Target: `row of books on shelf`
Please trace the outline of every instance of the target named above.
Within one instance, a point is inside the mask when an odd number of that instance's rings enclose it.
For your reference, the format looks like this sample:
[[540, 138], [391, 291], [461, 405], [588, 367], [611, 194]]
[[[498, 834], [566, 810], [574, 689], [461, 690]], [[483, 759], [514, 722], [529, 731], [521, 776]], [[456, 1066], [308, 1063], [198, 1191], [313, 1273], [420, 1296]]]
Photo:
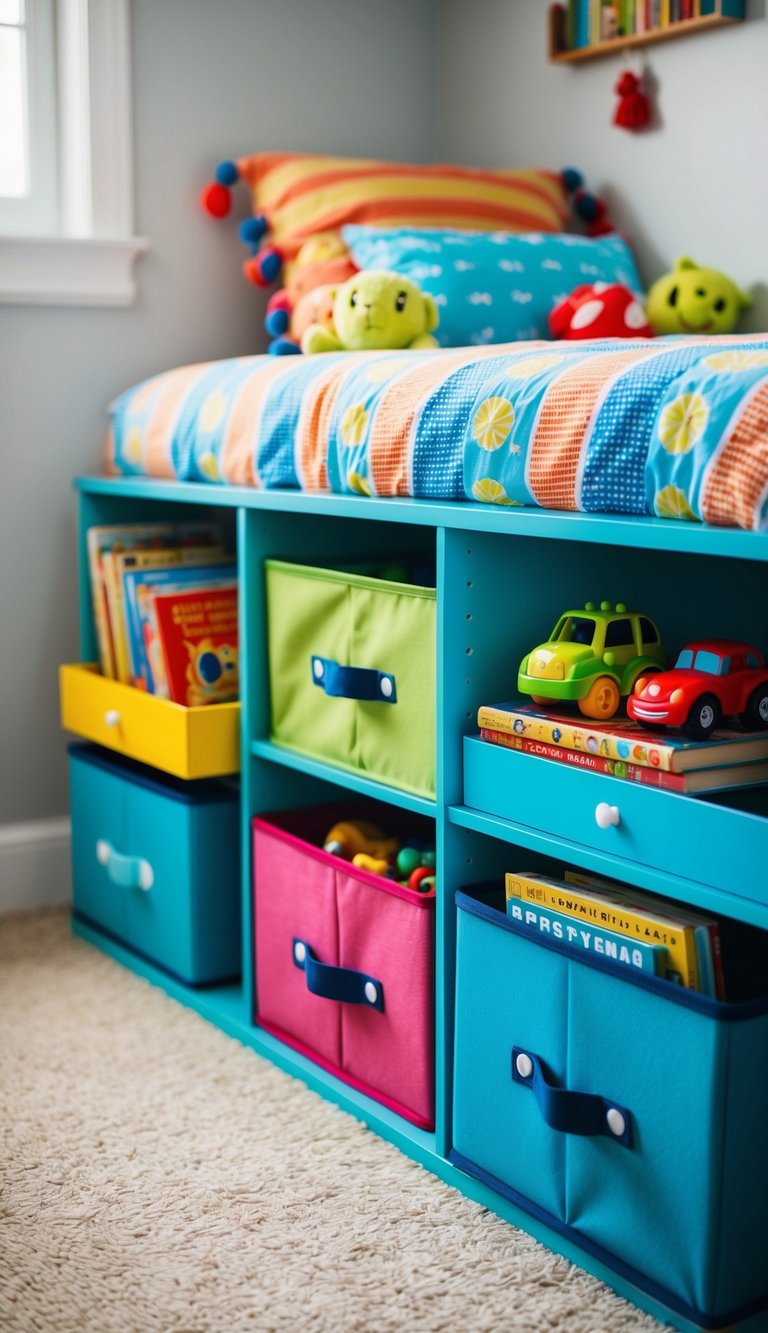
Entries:
[[768, 782], [768, 733], [719, 730], [703, 741], [692, 741], [669, 731], [650, 732], [628, 718], [602, 722], [542, 711], [536, 704], [523, 700], [481, 706], [476, 717], [481, 736], [485, 741], [556, 762], [641, 784], [692, 795]]
[[562, 879], [531, 873], [506, 873], [505, 881], [507, 914], [527, 932], [599, 958], [618, 968], [653, 975], [721, 1001], [727, 997], [722, 954], [720, 924], [716, 919], [657, 896], [574, 870], [566, 870]]
[[102, 674], [183, 705], [194, 706], [237, 699], [239, 693], [237, 589], [236, 567], [224, 546], [219, 528], [211, 523], [152, 523], [91, 527], [86, 535], [96, 637]]
[[740, 17], [735, 11], [741, 7], [726, 0], [722, 6], [718, 0], [568, 0], [565, 4], [558, 6], [563, 49], [573, 50], [588, 47], [607, 40], [644, 34], [665, 29], [675, 24], [721, 13], [733, 17]]

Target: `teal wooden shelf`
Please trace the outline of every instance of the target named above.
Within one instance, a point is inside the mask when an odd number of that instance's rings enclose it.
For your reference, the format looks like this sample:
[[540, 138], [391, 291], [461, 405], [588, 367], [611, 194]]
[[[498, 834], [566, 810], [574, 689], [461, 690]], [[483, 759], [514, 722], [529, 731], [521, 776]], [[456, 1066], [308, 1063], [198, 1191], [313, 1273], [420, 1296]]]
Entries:
[[343, 785], [346, 790], [423, 815], [434, 817], [436, 813], [436, 802], [431, 799], [410, 793], [366, 777], [352, 768], [347, 769], [318, 760], [285, 746], [269, 741], [252, 741], [250, 749], [255, 757], [279, 764], [330, 783]]

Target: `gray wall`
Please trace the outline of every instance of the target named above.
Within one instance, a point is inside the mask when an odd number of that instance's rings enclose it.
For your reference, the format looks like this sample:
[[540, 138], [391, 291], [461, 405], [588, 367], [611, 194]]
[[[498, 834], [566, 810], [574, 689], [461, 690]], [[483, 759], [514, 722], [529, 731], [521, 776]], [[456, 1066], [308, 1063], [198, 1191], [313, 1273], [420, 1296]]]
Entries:
[[0, 824], [62, 814], [68, 805], [63, 737], [58, 726], [56, 664], [78, 658], [73, 476], [98, 471], [108, 400], [137, 380], [171, 365], [262, 350], [263, 297], [239, 273], [244, 253], [233, 225], [216, 224], [199, 213], [196, 194], [219, 159], [267, 148], [334, 151], [420, 160], [434, 159], [435, 0], [243, 0], [133, 0], [133, 58], [137, 232], [150, 237], [151, 250], [140, 262], [138, 302], [128, 311], [0, 306], [0, 681]]
[[550, 65], [546, 59], [546, 0], [440, 0], [438, 39], [438, 156], [485, 165], [579, 166], [592, 188], [609, 200], [615, 220], [637, 244], [642, 277], [647, 285], [670, 268], [678, 255], [691, 254], [702, 263], [723, 269], [754, 295], [756, 304], [739, 328], [768, 329], [768, 252], [766, 241], [768, 210], [768, 28], [765, 0], [747, 0], [747, 22], [725, 30], [682, 37], [647, 48], [647, 58], [656, 91], [659, 123], [652, 131], [634, 135], [610, 125], [616, 98], [611, 90], [622, 67], [620, 55], [575, 65]]

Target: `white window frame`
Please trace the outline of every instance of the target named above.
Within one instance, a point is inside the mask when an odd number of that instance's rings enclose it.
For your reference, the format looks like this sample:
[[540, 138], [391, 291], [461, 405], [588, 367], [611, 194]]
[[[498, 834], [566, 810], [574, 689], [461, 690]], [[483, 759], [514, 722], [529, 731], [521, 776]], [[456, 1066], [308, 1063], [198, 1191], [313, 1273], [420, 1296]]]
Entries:
[[58, 227], [56, 127], [56, 78], [54, 23], [54, 0], [23, 0], [24, 7], [21, 25], [23, 94], [25, 99], [23, 129], [29, 192], [21, 197], [0, 197], [0, 234], [52, 234]]
[[58, 228], [50, 234], [23, 234], [0, 237], [0, 302], [17, 304], [130, 305], [136, 294], [134, 262], [148, 246], [147, 239], [133, 235], [132, 122], [131, 111], [130, 0], [55, 0], [58, 93]]

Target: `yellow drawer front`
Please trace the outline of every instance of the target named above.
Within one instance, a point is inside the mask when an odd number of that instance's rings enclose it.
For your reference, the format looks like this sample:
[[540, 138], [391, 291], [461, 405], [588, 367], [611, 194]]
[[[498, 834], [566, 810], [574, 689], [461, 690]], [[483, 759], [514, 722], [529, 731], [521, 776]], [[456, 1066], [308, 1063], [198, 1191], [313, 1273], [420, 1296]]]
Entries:
[[237, 702], [187, 708], [102, 676], [95, 665], [74, 664], [60, 666], [61, 721], [64, 729], [108, 748], [184, 779], [220, 776], [239, 772], [239, 728], [240, 706]]

